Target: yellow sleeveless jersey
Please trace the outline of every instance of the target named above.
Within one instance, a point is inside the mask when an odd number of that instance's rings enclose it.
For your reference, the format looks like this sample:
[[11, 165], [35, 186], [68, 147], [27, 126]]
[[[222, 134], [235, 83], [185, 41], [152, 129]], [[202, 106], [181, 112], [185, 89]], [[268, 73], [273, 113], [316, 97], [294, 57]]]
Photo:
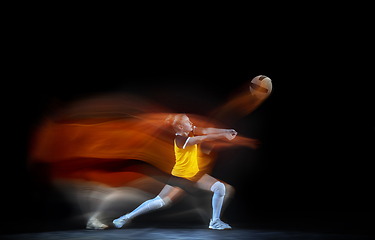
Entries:
[[[176, 162], [172, 170], [172, 175], [178, 177], [185, 178], [189, 180], [190, 180], [199, 172], [198, 163], [198, 149], [197, 145], [190, 146], [186, 146], [186, 145], [188, 141], [189, 137], [187, 137], [177, 136], [174, 142], [174, 150], [175, 154]], [[183, 143], [182, 147], [178, 147], [176, 141], [178, 137], [182, 138], [183, 140], [186, 139]]]

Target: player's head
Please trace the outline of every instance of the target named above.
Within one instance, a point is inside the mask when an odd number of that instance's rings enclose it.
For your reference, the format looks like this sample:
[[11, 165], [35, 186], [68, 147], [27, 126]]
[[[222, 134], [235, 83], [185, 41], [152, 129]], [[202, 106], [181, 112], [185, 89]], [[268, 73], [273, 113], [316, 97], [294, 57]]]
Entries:
[[190, 120], [188, 116], [185, 114], [177, 114], [174, 118], [172, 124], [172, 126], [176, 133], [182, 133], [191, 132], [193, 129], [193, 124]]

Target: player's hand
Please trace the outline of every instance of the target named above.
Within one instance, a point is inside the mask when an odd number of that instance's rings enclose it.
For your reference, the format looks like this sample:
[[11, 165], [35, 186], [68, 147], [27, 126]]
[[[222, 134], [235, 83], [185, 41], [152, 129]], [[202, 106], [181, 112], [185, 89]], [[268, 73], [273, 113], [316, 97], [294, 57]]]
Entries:
[[233, 129], [228, 129], [225, 134], [225, 136], [228, 140], [232, 140], [237, 136], [237, 132]]

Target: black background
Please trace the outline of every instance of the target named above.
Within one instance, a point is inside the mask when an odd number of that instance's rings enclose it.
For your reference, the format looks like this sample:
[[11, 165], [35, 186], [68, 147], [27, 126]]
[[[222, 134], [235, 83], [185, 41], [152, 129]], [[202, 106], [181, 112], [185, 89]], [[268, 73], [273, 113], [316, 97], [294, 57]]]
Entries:
[[174, 111], [204, 115], [215, 107], [225, 102], [232, 92], [257, 75], [266, 75], [272, 79], [274, 90], [271, 96], [255, 111], [232, 125], [241, 135], [262, 140], [262, 145], [258, 150], [242, 149], [223, 151], [220, 155], [212, 175], [227, 182], [236, 188], [236, 197], [225, 213], [228, 219], [234, 222], [247, 224], [270, 223], [300, 227], [343, 229], [369, 229], [373, 222], [370, 218], [373, 212], [373, 179], [371, 163], [374, 159], [375, 127], [373, 114], [374, 100], [370, 90], [369, 76], [363, 75], [361, 70], [367, 66], [358, 64], [356, 52], [349, 48], [343, 49], [335, 43], [342, 37], [341, 33], [313, 31], [311, 25], [304, 25], [306, 29], [256, 30], [247, 25], [235, 29], [216, 27], [198, 30], [190, 29], [188, 23], [162, 31], [157, 25], [147, 24], [148, 28], [119, 29], [102, 25], [70, 24], [66, 27], [63, 21], [49, 24], [42, 21], [35, 23], [24, 22], [20, 37], [15, 39], [14, 45], [15, 52], [9, 59], [12, 75], [8, 76], [8, 87], [3, 89], [5, 106], [4, 113], [6, 136], [6, 151], [10, 155], [3, 160], [6, 164], [3, 174], [13, 173], [11, 179], [6, 178], [3, 200], [12, 211], [3, 221], [10, 225], [20, 216], [26, 219], [34, 219], [28, 213], [35, 213], [36, 200], [27, 196], [31, 192], [27, 167], [27, 150], [29, 133], [54, 102], [66, 102], [87, 96], [115, 91], [125, 91], [150, 99], [168, 107]]

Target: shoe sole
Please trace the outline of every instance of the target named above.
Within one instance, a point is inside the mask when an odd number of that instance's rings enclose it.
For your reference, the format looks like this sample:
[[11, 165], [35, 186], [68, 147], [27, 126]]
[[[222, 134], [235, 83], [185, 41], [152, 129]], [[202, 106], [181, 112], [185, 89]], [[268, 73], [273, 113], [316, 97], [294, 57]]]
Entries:
[[214, 230], [232, 230], [232, 228], [225, 228], [221, 229], [217, 228], [212, 228], [214, 227], [209, 226], [209, 229]]

